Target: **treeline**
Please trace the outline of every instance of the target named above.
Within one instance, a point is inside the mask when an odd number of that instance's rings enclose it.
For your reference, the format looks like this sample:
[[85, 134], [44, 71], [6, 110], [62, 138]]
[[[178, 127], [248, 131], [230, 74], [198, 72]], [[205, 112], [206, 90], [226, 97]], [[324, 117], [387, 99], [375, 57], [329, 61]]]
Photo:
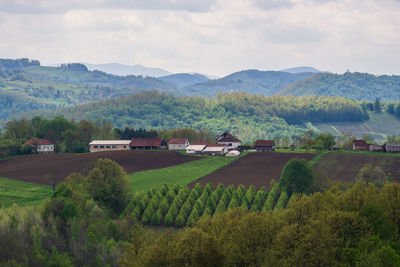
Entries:
[[27, 58], [23, 58], [19, 59], [0, 59], [0, 69], [4, 68], [7, 69], [18, 69], [29, 66], [40, 66], [40, 62], [37, 60], [31, 60]]
[[[277, 135], [282, 136], [294, 136], [305, 132], [303, 124], [308, 121], [314, 122], [337, 121], [361, 121], [369, 118], [367, 112], [362, 109], [359, 104], [343, 98], [323, 97], [299, 97], [301, 98], [277, 96], [268, 97], [243, 93], [229, 93], [221, 94], [214, 98], [193, 96], [187, 97], [176, 97], [154, 91], [147, 91], [116, 99], [110, 99], [69, 108], [60, 109], [56, 114], [64, 114], [68, 117], [78, 120], [85, 119], [94, 119], [100, 117], [112, 122], [118, 127], [126, 125], [135, 125], [140, 128], [153, 129], [165, 129], [184, 128], [209, 129], [216, 133], [228, 130], [243, 141], [248, 142], [257, 139], [272, 138]], [[54, 113], [42, 113], [48, 117]]]
[[[400, 243], [399, 239], [400, 213], [398, 206], [400, 202], [400, 184], [388, 181], [379, 189], [371, 183], [360, 181], [344, 192], [336, 186], [325, 192], [308, 195], [294, 192], [286, 206], [285, 200], [277, 200], [273, 211], [261, 207], [259, 199], [267, 199], [264, 204], [277, 197], [274, 186], [266, 197], [264, 189], [259, 191], [238, 189], [197, 187], [190, 192], [185, 189], [163, 187], [154, 191], [152, 196], [144, 196], [140, 199], [130, 196], [126, 173], [116, 163], [106, 159], [100, 159], [86, 175], [72, 174], [56, 188], [51, 198], [36, 209], [0, 208], [0, 265], [11, 266], [400, 266]], [[186, 210], [192, 198], [195, 206], [205, 203], [206, 209], [211, 209], [213, 198], [226, 198], [231, 192], [236, 202], [231, 205], [237, 206], [239, 200], [248, 202], [251, 198], [253, 205], [257, 205], [257, 211], [242, 206], [208, 216], [201, 216], [179, 232], [175, 228], [154, 231], [142, 229], [135, 217], [137, 201], [148, 199], [154, 209], [159, 195], [180, 203], [175, 222]], [[165, 205], [162, 199], [156, 212], [163, 210]], [[156, 222], [157, 214], [148, 220]], [[142, 217], [151, 214], [145, 210]], [[244, 194], [241, 198], [233, 195]], [[230, 202], [224, 201], [229, 208]], [[195, 200], [195, 193], [200, 197]]]

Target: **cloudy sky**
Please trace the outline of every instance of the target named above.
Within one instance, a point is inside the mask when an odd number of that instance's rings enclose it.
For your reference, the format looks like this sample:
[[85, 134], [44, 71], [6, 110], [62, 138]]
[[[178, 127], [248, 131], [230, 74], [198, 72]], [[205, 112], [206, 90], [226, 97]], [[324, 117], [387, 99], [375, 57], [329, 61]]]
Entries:
[[198, 72], [222, 76], [238, 70], [254, 68], [265, 70], [275, 70], [297, 66], [311, 66], [324, 70], [341, 73], [347, 70], [383, 74], [400, 74], [400, 0], [174, 0], [0, 0], [0, 58], [27, 57], [40, 60], [44, 64], [54, 64], [64, 62], [74, 62], [140, 64], [150, 67], [160, 67], [172, 72]]

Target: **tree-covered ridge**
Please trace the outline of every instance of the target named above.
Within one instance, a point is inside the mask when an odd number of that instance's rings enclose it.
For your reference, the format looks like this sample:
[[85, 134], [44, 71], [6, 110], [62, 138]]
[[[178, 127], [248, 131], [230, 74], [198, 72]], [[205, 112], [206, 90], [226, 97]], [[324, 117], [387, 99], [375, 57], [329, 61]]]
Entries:
[[400, 100], [400, 76], [392, 75], [393, 76], [384, 75], [380, 76], [364, 73], [353, 73], [347, 72], [342, 74], [321, 73], [296, 82], [279, 92], [278, 94], [299, 96], [310, 95], [339, 96], [357, 100], [367, 100], [374, 101], [377, 97], [381, 100]]
[[260, 138], [272, 138], [277, 135], [284, 136], [293, 136], [305, 132], [303, 122], [344, 121], [360, 121], [368, 118], [367, 114], [358, 103], [343, 98], [321, 97], [303, 97], [297, 98], [289, 96], [275, 96], [269, 97], [244, 93], [228, 93], [220, 94], [214, 98], [195, 96], [177, 97], [154, 91], [147, 91], [124, 97], [85, 104], [69, 108], [64, 108], [54, 112], [47, 112], [41, 113], [47, 116], [63, 115], [78, 120], [87, 119], [94, 120], [100, 117], [113, 123], [117, 127], [130, 126], [134, 128], [159, 129], [169, 129], [191, 127], [198, 129], [209, 129], [217, 133], [228, 130], [244, 141], [250, 141]]
[[236, 72], [220, 79], [212, 80], [197, 84], [188, 86], [179, 91], [186, 95], [215, 95], [220, 92], [230, 92], [234, 91], [239, 92], [245, 92], [255, 94], [267, 95], [268, 96], [273, 95], [289, 85], [297, 81], [313, 75], [313, 73], [291, 73], [280, 71], [270, 71], [248, 70], [245, 70]]
[[47, 103], [45, 101], [13, 91], [5, 90], [0, 89], [0, 120], [5, 120], [3, 119], [9, 118], [20, 112], [26, 112], [31, 110], [46, 109], [51, 109], [56, 108], [56, 105]]

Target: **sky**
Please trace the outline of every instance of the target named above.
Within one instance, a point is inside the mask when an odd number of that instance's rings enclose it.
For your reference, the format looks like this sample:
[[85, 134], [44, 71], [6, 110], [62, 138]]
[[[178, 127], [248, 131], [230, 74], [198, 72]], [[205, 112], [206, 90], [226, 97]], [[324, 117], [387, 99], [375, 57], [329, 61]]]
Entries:
[[43, 66], [67, 62], [139, 64], [149, 67], [159, 67], [175, 73], [184, 72], [197, 72], [220, 76], [244, 69], [276, 70], [298, 66], [311, 66], [321, 70], [342, 73], [347, 70], [377, 74], [400, 74], [400, 0], [0, 0], [0, 58], [19, 58], [26, 57], [40, 60]]

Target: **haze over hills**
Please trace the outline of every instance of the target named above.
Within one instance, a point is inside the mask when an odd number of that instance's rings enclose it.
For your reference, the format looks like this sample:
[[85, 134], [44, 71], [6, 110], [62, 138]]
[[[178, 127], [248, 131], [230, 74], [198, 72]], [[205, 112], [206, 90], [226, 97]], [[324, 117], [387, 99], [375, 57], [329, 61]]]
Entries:
[[323, 72], [315, 68], [306, 66], [300, 66], [298, 67], [289, 68], [281, 70], [282, 72], [295, 73], [318, 73]]
[[245, 70], [233, 73], [225, 77], [214, 80], [210, 80], [199, 84], [187, 86], [178, 92], [188, 95], [194, 94], [207, 95], [214, 95], [219, 92], [246, 92], [254, 94], [273, 95], [294, 82], [313, 75], [313, 73], [296, 73], [296, 74], [278, 71], [262, 71], [253, 69], [251, 70]]
[[159, 77], [168, 75], [172, 74], [168, 71], [160, 68], [151, 68], [143, 66], [138, 64], [134, 65], [128, 65], [116, 63], [102, 64], [96, 64], [84, 63], [88, 68], [90, 70], [99, 70], [111, 74], [123, 76], [130, 75], [134, 75], [138, 76], [139, 75], [151, 77]]
[[192, 74], [186, 73], [181, 73], [177, 74], [172, 74], [167, 76], [159, 77], [158, 79], [175, 85], [178, 87], [182, 87], [196, 84], [208, 81], [210, 79], [209, 78], [201, 74], [196, 73]]

